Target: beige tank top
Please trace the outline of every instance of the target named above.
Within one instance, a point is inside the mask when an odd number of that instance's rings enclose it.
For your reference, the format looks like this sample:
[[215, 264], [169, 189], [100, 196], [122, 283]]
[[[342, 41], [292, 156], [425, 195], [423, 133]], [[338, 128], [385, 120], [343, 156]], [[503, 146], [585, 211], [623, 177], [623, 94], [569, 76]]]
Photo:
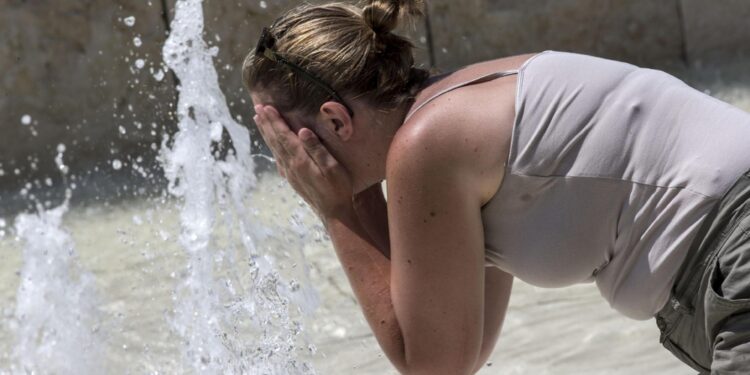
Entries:
[[[573, 53], [546, 51], [527, 60], [517, 72], [516, 115], [504, 178], [498, 193], [482, 208], [487, 264], [497, 267], [530, 284], [543, 287], [561, 287], [584, 282], [595, 282], [603, 296], [613, 308], [634, 319], [648, 319], [661, 309], [667, 301], [673, 279], [702, 220], [742, 173], [750, 169], [750, 114], [695, 90], [669, 74], [620, 62]], [[499, 72], [494, 77], [515, 73]]]

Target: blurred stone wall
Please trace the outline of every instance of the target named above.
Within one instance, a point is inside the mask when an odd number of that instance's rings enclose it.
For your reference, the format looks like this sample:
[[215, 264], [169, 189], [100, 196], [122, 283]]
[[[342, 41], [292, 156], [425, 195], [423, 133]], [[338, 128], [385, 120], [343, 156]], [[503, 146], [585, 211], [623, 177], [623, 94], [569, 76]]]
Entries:
[[175, 86], [170, 74], [156, 74], [161, 67], [160, 48], [167, 32], [159, 0], [143, 1], [80, 0], [70, 1], [48, 0], [5, 0], [0, 3], [0, 93], [0, 188], [16, 189], [36, 179], [37, 184], [45, 178], [59, 179], [54, 161], [58, 145], [63, 144], [66, 150], [64, 160], [75, 173], [88, 170], [96, 164], [131, 153], [153, 154], [151, 143], [157, 142], [161, 126], [171, 123], [169, 115], [175, 96]]
[[[164, 132], [172, 131], [175, 122], [170, 114], [176, 99], [176, 86], [171, 74], [164, 72], [160, 52], [176, 0], [3, 0], [0, 9], [0, 189], [15, 191], [31, 180], [40, 185], [46, 177], [58, 180], [53, 160], [59, 143], [66, 146], [65, 160], [75, 174], [110, 168], [113, 158], [122, 161], [124, 172], [153, 160]], [[586, 53], [669, 70], [682, 66], [718, 64], [750, 53], [750, 0], [428, 0], [429, 29], [422, 20], [409, 32], [418, 48], [417, 55], [420, 64], [447, 70], [484, 59], [549, 49]], [[241, 122], [250, 125], [250, 105], [240, 79], [240, 66], [247, 51], [254, 46], [260, 30], [284, 10], [300, 2], [288, 0], [240, 1], [205, 0], [206, 41], [221, 48], [215, 62], [228, 103]]]

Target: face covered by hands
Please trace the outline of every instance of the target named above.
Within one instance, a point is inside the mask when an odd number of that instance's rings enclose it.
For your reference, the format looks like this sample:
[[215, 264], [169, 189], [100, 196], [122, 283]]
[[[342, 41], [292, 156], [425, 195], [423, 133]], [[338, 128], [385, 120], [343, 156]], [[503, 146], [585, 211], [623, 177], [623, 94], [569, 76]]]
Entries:
[[312, 130], [303, 127], [296, 135], [291, 129], [276, 109], [271, 106], [255, 105], [256, 114], [254, 119], [262, 136], [274, 155], [279, 172], [291, 185], [294, 189], [313, 209], [324, 220], [351, 211], [353, 190], [350, 176], [343, 166], [333, 157]]

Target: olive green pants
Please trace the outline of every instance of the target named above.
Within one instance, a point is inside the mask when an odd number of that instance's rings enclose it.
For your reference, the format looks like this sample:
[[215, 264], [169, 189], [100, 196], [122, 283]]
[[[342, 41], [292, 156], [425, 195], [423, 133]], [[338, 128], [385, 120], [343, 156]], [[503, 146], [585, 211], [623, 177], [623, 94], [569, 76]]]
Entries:
[[682, 361], [702, 374], [750, 374], [750, 170], [738, 179], [709, 215], [702, 225], [675, 280], [668, 303], [656, 316], [656, 322], [661, 332], [660, 339], [663, 345]]

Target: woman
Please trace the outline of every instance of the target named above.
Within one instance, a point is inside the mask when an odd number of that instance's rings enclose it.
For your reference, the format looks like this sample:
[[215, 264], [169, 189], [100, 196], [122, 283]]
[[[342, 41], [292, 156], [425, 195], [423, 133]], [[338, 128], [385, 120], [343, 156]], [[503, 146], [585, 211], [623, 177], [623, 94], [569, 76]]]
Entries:
[[[615, 309], [635, 319], [657, 318], [664, 345], [689, 365], [702, 372], [750, 368], [750, 320], [749, 263], [744, 260], [750, 253], [750, 115], [694, 90], [665, 73], [605, 59], [554, 51], [510, 57], [476, 64], [439, 78], [415, 68], [409, 41], [393, 33], [400, 15], [420, 14], [417, 1], [374, 0], [361, 9], [348, 4], [306, 5], [288, 12], [267, 29], [243, 65], [243, 77], [254, 101], [258, 128], [275, 155], [280, 172], [317, 213], [325, 226], [366, 318], [385, 354], [400, 372], [410, 374], [467, 374], [476, 372], [490, 355], [500, 332], [514, 276], [537, 286], [559, 287], [584, 282], [596, 282], [603, 296]], [[384, 178], [389, 186], [387, 204], [378, 185]]]

